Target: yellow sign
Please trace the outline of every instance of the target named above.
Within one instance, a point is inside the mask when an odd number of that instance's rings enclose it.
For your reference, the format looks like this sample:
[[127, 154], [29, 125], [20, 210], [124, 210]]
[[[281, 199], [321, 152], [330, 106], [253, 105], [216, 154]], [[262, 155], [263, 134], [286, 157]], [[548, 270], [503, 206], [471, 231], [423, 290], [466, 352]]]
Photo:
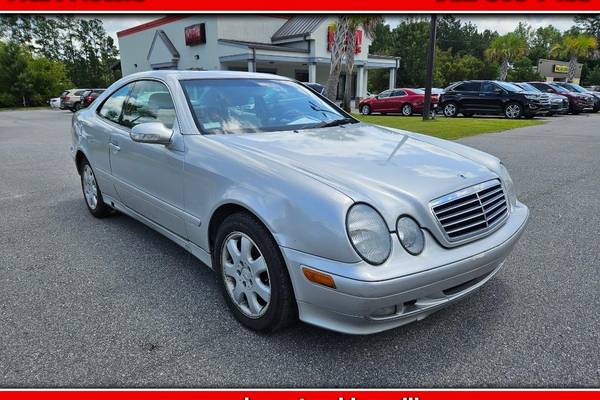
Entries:
[[570, 68], [566, 65], [559, 65], [555, 64], [553, 69], [554, 73], [568, 73], [569, 69]]

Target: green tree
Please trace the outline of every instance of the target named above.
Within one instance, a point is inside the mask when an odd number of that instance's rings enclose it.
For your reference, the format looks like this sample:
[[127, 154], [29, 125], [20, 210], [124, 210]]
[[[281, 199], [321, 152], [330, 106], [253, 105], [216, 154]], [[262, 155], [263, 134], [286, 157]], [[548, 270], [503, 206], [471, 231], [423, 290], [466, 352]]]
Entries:
[[561, 42], [554, 45], [549, 53], [556, 57], [565, 58], [569, 60], [569, 68], [567, 76], [568, 81], [572, 81], [575, 75], [577, 69], [578, 59], [582, 59], [587, 58], [593, 55], [597, 49], [598, 45], [598, 41], [595, 37], [588, 34], [581, 34], [577, 35], [569, 34], [563, 38]]
[[587, 33], [594, 36], [600, 41], [600, 15], [582, 15], [580, 16], [575, 16], [575, 21], [578, 27]]
[[507, 80], [506, 79], [511, 62], [516, 59], [526, 55], [528, 50], [528, 45], [526, 40], [520, 35], [514, 32], [510, 32], [495, 39], [485, 53], [486, 58], [491, 61], [500, 62], [500, 68], [499, 79], [502, 80]]
[[539, 27], [535, 32], [531, 40], [529, 53], [528, 55], [531, 61], [535, 64], [542, 58], [548, 58], [550, 51], [555, 43], [559, 43], [562, 39], [562, 34], [557, 28], [551, 25], [543, 27]]
[[527, 57], [522, 57], [514, 61], [513, 68], [509, 71], [507, 76], [508, 80], [514, 82], [537, 81], [544, 80], [537, 70], [537, 66]]

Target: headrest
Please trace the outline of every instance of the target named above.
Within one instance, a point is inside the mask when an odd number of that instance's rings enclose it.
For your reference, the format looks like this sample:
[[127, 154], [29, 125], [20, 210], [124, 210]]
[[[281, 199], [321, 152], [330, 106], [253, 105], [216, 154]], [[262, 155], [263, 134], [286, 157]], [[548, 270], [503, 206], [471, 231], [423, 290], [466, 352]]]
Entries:
[[170, 95], [168, 92], [158, 92], [152, 94], [149, 98], [149, 107], [156, 109], [175, 109]]

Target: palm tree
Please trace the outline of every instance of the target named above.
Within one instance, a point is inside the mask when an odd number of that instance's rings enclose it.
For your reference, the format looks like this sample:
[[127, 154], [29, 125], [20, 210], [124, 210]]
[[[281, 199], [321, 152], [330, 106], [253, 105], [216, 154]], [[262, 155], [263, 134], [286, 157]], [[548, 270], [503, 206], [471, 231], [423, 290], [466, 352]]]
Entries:
[[569, 59], [569, 66], [567, 78], [568, 81], [572, 81], [576, 73], [578, 60], [580, 58], [588, 58], [594, 54], [598, 46], [598, 40], [593, 36], [586, 34], [582, 34], [578, 35], [568, 35], [563, 38], [562, 41], [556, 44], [551, 48], [550, 53], [552, 56]]
[[485, 51], [485, 55], [488, 60], [501, 63], [499, 80], [504, 80], [506, 79], [511, 62], [516, 59], [525, 56], [528, 51], [528, 44], [524, 37], [513, 32], [510, 32], [493, 40], [489, 48]]
[[343, 109], [350, 113], [351, 109], [351, 95], [352, 78], [355, 64], [356, 42], [356, 33], [359, 28], [362, 27], [365, 37], [373, 38], [375, 29], [378, 23], [382, 22], [383, 18], [380, 16], [353, 16], [349, 18], [348, 25], [348, 31], [345, 49], [345, 78], [344, 94], [342, 104]]
[[343, 58], [345, 53], [345, 43], [348, 32], [349, 16], [343, 15], [339, 17], [337, 22], [331, 27], [334, 31], [333, 38], [331, 45], [331, 59], [329, 76], [327, 82], [327, 89], [326, 96], [332, 101], [336, 101], [337, 93], [337, 88], [342, 65]]

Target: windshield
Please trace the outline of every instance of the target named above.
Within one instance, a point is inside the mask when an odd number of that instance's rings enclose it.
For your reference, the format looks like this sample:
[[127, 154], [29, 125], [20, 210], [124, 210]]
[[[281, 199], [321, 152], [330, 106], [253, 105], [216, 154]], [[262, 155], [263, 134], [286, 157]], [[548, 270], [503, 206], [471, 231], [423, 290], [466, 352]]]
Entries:
[[580, 93], [584, 93], [588, 92], [588, 90], [576, 84], [572, 83], [568, 83], [567, 85], [575, 91]]
[[496, 81], [495, 83], [502, 87], [504, 89], [511, 92], [518, 92], [523, 91], [523, 89], [513, 84], [501, 81]]
[[541, 91], [532, 85], [531, 85], [527, 83], [518, 83], [517, 85], [527, 91], [534, 92], [541, 92]]
[[570, 91], [560, 85], [550, 84], [548, 85], [553, 88], [558, 92], [561, 93], [565, 93]]
[[264, 79], [196, 79], [194, 80], [182, 80], [181, 84], [185, 92], [199, 130], [206, 134], [229, 134], [249, 132], [265, 132], [316, 128], [357, 122], [322, 99], [311, 90], [292, 81]]

